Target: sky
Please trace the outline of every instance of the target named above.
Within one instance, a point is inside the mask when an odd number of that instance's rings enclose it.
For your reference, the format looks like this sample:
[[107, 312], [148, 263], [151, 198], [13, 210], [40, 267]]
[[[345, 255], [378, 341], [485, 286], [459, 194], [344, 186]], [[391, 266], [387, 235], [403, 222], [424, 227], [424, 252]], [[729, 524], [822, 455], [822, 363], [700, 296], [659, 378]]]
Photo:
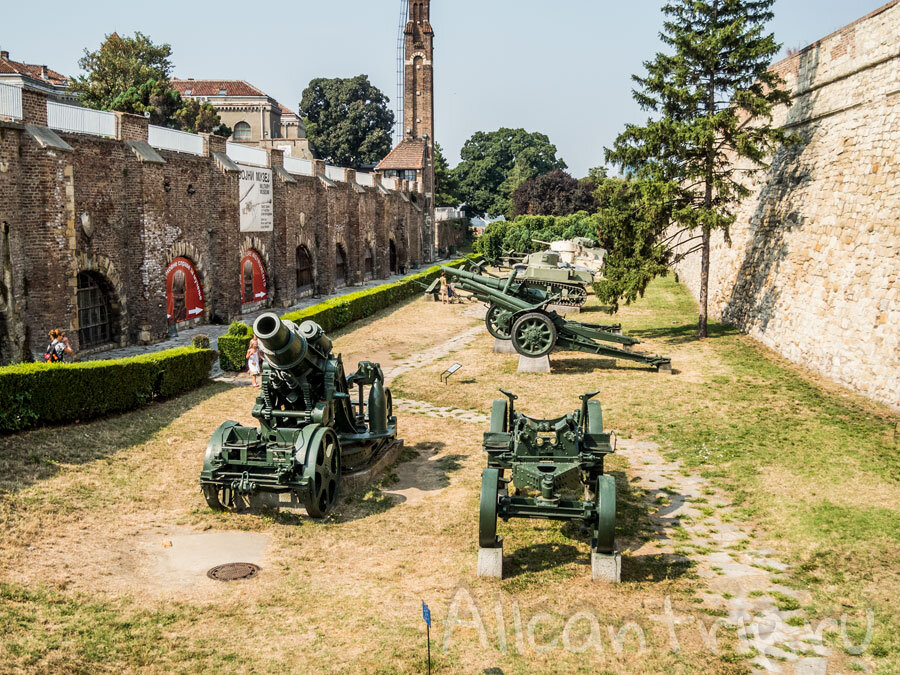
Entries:
[[[659, 51], [663, 0], [555, 0], [432, 0], [432, 22], [435, 32], [436, 137], [452, 166], [459, 161], [459, 149], [474, 132], [519, 127], [547, 134], [575, 177], [586, 176], [590, 167], [602, 165], [604, 147], [610, 146], [627, 122], [640, 122], [647, 117], [631, 99], [631, 74], [642, 73], [642, 63]], [[85, 48], [96, 49], [111, 31], [129, 35], [138, 30], [172, 46], [175, 77], [246, 80], [296, 111], [303, 89], [315, 77], [350, 77], [363, 73], [394, 102], [396, 87], [396, 52], [401, 0], [270, 0], [263, 5], [227, 0], [211, 3], [156, 1], [152, 3], [90, 0], [80, 3], [45, 0], [37, 11], [30, 3], [12, 3], [0, 13], [0, 49], [9, 51], [13, 60], [46, 65], [69, 76], [79, 74], [77, 62]], [[786, 48], [804, 47], [885, 4], [887, 0], [776, 0], [771, 28]]]

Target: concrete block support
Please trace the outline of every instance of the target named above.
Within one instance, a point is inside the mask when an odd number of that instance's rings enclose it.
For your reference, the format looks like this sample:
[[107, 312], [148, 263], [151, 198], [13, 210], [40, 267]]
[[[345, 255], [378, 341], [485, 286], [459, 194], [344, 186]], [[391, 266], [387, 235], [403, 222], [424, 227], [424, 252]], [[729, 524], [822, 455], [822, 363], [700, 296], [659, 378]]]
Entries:
[[517, 373], [537, 373], [541, 374], [550, 373], [551, 371], [549, 355], [538, 358], [531, 358], [523, 356], [520, 356]]
[[621, 582], [621, 554], [617, 551], [612, 554], [602, 554], [592, 549], [591, 554], [592, 579], [594, 582], [617, 583]]
[[502, 579], [502, 570], [503, 548], [502, 541], [500, 546], [496, 548], [479, 548], [478, 556], [477, 577], [492, 578]]
[[493, 352], [497, 354], [514, 354], [518, 353], [515, 350], [511, 340], [502, 340], [495, 338], [494, 343]]

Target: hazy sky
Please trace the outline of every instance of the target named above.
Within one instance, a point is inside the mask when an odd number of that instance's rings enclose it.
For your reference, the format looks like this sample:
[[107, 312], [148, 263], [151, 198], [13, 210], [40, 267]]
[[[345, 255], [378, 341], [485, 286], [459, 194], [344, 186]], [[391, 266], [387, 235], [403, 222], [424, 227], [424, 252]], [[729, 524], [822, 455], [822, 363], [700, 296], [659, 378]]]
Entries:
[[[603, 0], [432, 0], [432, 21], [436, 34], [436, 137], [453, 165], [464, 142], [474, 131], [516, 126], [548, 134], [576, 177], [584, 176], [589, 167], [602, 164], [603, 152], [628, 121], [640, 121], [644, 116], [631, 99], [631, 77], [658, 48], [662, 0], [610, 2]], [[151, 3], [91, 0], [80, 3], [46, 0], [38, 6], [23, 2], [9, 3], [0, 14], [0, 48], [10, 51], [12, 59], [47, 65], [70, 76], [78, 73], [77, 61], [85, 47], [97, 48], [107, 33], [132, 34], [136, 29], [172, 46], [176, 77], [243, 79], [268, 92], [289, 108], [296, 109], [303, 89], [313, 77], [344, 77], [364, 73], [394, 101], [396, 40], [401, 0], [271, 0], [260, 4], [230, 0], [206, 3], [160, 0]], [[887, 0], [777, 0], [772, 28], [785, 47], [803, 47], [884, 4]]]

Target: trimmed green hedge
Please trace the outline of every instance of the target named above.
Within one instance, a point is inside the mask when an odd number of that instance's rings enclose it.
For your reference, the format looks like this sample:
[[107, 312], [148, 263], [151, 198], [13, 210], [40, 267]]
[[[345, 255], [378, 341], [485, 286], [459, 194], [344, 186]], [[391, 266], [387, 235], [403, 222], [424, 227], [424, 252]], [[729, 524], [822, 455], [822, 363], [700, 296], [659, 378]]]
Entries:
[[217, 339], [217, 349], [219, 353], [219, 364], [223, 371], [230, 372], [239, 372], [243, 370], [246, 364], [246, 355], [252, 335], [252, 329], [246, 324], [239, 322], [233, 322], [229, 327], [228, 332]]
[[[307, 320], [316, 321], [327, 333], [343, 327], [354, 321], [368, 317], [380, 310], [407, 299], [424, 293], [425, 287], [440, 276], [440, 265], [435, 265], [423, 271], [395, 282], [348, 294], [323, 302], [301, 310], [283, 315], [282, 319], [298, 323]], [[468, 260], [477, 260], [482, 256], [472, 256], [447, 263], [447, 266], [456, 267], [462, 266]]]
[[44, 363], [19, 364], [0, 368], [0, 433], [9, 433], [44, 424], [56, 424], [86, 420], [107, 414], [131, 410], [157, 398], [168, 398], [197, 387], [207, 380], [215, 355], [213, 351], [184, 347], [125, 359], [54, 364]]

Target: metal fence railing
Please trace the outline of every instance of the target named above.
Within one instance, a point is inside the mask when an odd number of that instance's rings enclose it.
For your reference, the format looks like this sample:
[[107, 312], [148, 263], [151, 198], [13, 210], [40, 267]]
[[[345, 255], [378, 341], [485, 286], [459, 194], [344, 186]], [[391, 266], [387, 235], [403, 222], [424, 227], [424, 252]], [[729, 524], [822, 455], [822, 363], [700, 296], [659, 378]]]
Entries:
[[268, 166], [268, 153], [263, 149], [245, 145], [228, 142], [226, 148], [226, 155], [233, 161], [237, 163], [248, 164], [258, 166]]
[[374, 187], [374, 179], [371, 173], [361, 172], [356, 173], [356, 181], [359, 185], [369, 187]]
[[313, 161], [306, 159], [284, 156], [284, 169], [292, 174], [310, 176], [314, 175]]
[[0, 84], [0, 118], [19, 120], [23, 119], [22, 102], [22, 88], [4, 84]]
[[60, 131], [89, 134], [98, 136], [114, 138], [117, 136], [117, 118], [114, 113], [47, 101], [47, 109], [48, 127]]
[[325, 169], [325, 173], [326, 177], [332, 180], [339, 181], [345, 181], [345, 172], [344, 168], [328, 165], [326, 165]]
[[204, 147], [203, 138], [199, 135], [159, 126], [149, 125], [148, 130], [148, 141], [151, 146], [158, 149], [170, 150], [198, 155], [204, 155]]

